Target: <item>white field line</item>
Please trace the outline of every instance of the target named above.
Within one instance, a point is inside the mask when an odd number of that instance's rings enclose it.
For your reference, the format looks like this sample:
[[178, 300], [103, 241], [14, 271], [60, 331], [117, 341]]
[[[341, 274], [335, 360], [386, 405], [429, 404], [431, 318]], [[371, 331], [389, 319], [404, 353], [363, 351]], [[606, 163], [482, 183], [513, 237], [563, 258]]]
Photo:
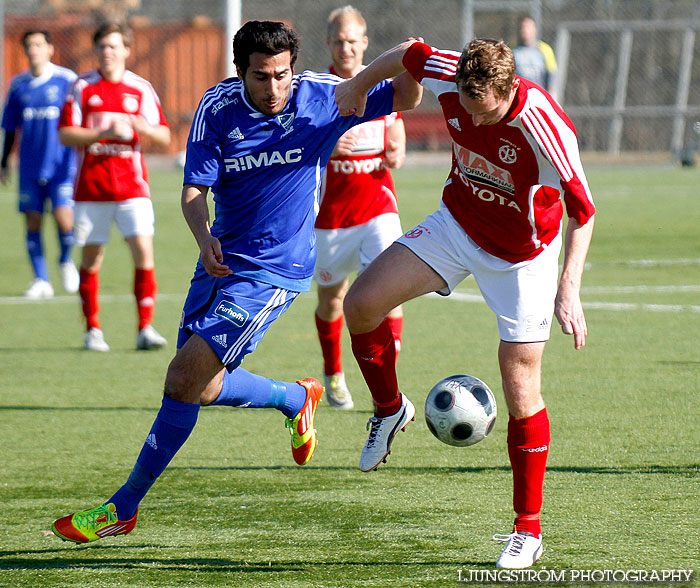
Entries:
[[[685, 312], [700, 313], [700, 305], [660, 304], [632, 303], [602, 302], [583, 300], [582, 302], [584, 309], [594, 309], [620, 311], [673, 312]], [[446, 298], [461, 302], [483, 302], [483, 298], [480, 294], [461, 292], [454, 292]], [[430, 293], [428, 297], [445, 298], [435, 293]], [[663, 291], [671, 291], [672, 286], [667, 286], [668, 290]]]
[[613, 294], [622, 293], [677, 293], [700, 292], [700, 284], [689, 284], [687, 285], [644, 285], [622, 286], [593, 286], [589, 287], [585, 286], [582, 287], [582, 293], [586, 294], [595, 293]]
[[660, 259], [656, 260], [652, 259], [628, 260], [601, 262], [588, 262], [584, 265], [586, 269], [602, 267], [617, 266], [642, 267], [654, 267], [685, 266], [687, 265], [694, 266], [700, 265], [700, 258], [681, 258], [677, 259]]
[[[661, 304], [629, 303], [587, 301], [583, 300], [583, 308], [623, 311], [633, 311], [637, 310], [653, 312], [687, 312], [700, 313], [700, 305]], [[582, 294], [653, 293], [700, 292], [700, 285], [637, 285], [635, 286], [616, 286], [582, 287]], [[9, 297], [0, 297], [0, 306], [43, 304], [80, 304], [78, 295], [61, 295], [49, 299], [37, 300], [29, 300], [21, 296]], [[447, 299], [463, 302], [476, 303], [483, 303], [483, 298], [477, 290], [463, 292], [455, 291]], [[100, 295], [100, 302], [120, 302], [133, 300], [133, 294], [120, 294], [118, 295]], [[185, 302], [186, 293], [158, 293], [157, 300], [173, 300]], [[432, 292], [428, 297], [445, 298]]]
[[[76, 294], [74, 295], [65, 295], [55, 296], [51, 298], [38, 300], [30, 300], [20, 296], [0, 297], [0, 306], [25, 305], [31, 305], [35, 304], [39, 305], [48, 304], [64, 304], [68, 303], [78, 305], [80, 304], [80, 297]], [[112, 295], [108, 294], [99, 296], [100, 303], [105, 302], [117, 302], [134, 300], [134, 294], [126, 294]], [[156, 300], [179, 300], [184, 303], [186, 293], [177, 294], [157, 293]]]

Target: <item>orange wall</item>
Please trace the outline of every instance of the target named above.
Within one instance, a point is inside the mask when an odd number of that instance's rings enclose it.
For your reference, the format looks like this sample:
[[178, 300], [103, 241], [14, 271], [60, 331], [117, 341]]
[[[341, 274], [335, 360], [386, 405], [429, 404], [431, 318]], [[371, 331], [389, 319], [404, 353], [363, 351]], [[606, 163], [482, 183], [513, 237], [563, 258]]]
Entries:
[[[172, 140], [168, 153], [174, 153], [184, 150], [193, 116], [202, 94], [225, 76], [224, 28], [212, 25], [194, 26], [178, 22], [135, 28], [132, 54], [127, 65], [129, 69], [149, 80], [160, 97], [166, 119], [172, 130]], [[11, 77], [28, 67], [21, 43], [21, 37], [26, 29], [49, 30], [56, 50], [54, 61], [79, 73], [92, 69], [97, 65], [92, 49], [92, 35], [96, 27], [79, 15], [59, 15], [32, 17], [15, 17], [8, 15], [5, 24], [5, 72], [4, 89], [6, 90]]]

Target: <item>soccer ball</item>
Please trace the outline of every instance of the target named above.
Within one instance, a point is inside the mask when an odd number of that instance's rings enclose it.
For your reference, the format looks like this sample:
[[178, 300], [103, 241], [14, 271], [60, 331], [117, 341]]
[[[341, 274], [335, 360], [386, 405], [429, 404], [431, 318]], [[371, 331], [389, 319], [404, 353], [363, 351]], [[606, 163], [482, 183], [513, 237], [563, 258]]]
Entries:
[[425, 405], [425, 416], [427, 425], [433, 435], [445, 444], [461, 447], [472, 445], [484, 439], [490, 432], [496, 420], [497, 412], [495, 397], [487, 385], [476, 377], [468, 375], [453, 375], [438, 382], [429, 392]]

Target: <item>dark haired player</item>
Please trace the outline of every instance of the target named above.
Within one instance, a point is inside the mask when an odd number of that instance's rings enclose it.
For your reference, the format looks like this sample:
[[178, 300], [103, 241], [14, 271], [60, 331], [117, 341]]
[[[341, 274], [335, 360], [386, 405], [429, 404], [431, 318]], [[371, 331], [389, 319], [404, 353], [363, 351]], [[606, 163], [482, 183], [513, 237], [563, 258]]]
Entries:
[[[82, 542], [130, 532], [136, 524], [138, 504], [193, 430], [201, 405], [215, 404], [256, 408], [271, 407], [281, 411], [291, 432], [292, 456], [300, 466], [310, 460], [316, 445], [314, 414], [324, 389], [316, 379], [308, 378], [292, 383], [271, 380], [239, 368], [243, 357], [254, 350], [273, 321], [287, 309], [297, 294], [310, 288], [315, 259], [314, 227], [321, 176], [339, 137], [352, 126], [420, 103], [421, 87], [405, 75], [371, 89], [364, 116], [341, 117], [333, 97], [339, 77], [311, 72], [293, 75], [299, 45], [295, 32], [281, 23], [251, 20], [238, 31], [234, 40], [234, 59], [239, 77], [225, 80], [205, 93], [195, 114], [188, 143], [182, 197], [183, 213], [199, 246], [199, 260], [183, 310], [178, 341], [178, 351], [167, 371], [163, 404], [128, 480], [113, 496], [100, 506], [61, 518], [54, 523], [54, 532], [67, 541]], [[210, 226], [206, 197], [211, 188], [216, 212], [214, 224]]]

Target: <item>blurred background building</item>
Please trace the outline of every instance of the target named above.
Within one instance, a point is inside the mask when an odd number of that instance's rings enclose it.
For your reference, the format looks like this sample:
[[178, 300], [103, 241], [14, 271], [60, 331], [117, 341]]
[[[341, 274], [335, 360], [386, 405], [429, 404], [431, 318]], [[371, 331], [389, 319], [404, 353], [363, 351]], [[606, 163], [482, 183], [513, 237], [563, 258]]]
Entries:
[[[473, 36], [500, 38], [517, 45], [518, 22], [525, 14], [535, 18], [541, 38], [553, 47], [558, 63], [557, 96], [578, 129], [582, 151], [616, 155], [623, 153], [660, 153], [679, 161], [693, 154], [699, 138], [692, 125], [700, 118], [700, 2], [696, 0], [355, 0], [350, 2], [364, 14], [369, 26], [370, 48], [366, 55], [369, 60], [409, 36], [423, 36], [429, 45], [458, 50]], [[349, 3], [345, 0], [104, 0], [0, 0], [4, 23], [0, 64], [5, 91], [10, 77], [27, 67], [19, 38], [29, 27], [50, 30], [56, 47], [55, 62], [81, 72], [95, 67], [90, 38], [99, 22], [109, 18], [128, 21], [136, 32], [129, 68], [150, 80], [161, 98], [167, 118], [173, 130], [172, 154], [183, 150], [192, 116], [202, 92], [229, 74], [231, 24], [256, 19], [281, 20], [293, 26], [302, 38], [302, 48], [296, 71], [326, 69], [329, 60], [325, 39], [327, 14], [334, 8]], [[405, 115], [410, 150], [439, 150], [449, 148], [449, 139], [435, 99], [428, 95], [419, 109]]]

